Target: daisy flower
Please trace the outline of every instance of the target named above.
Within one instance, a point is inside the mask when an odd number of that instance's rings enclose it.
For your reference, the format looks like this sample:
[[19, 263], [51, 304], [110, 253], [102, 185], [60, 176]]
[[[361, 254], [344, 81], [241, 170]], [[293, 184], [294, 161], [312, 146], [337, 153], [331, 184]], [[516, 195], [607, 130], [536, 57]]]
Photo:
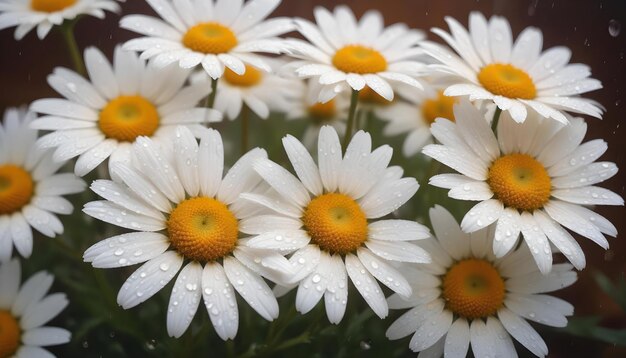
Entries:
[[286, 40], [290, 55], [301, 60], [290, 65], [299, 76], [307, 78], [315, 77], [323, 86], [319, 94], [319, 102], [326, 102], [344, 90], [350, 88], [356, 91], [362, 90], [366, 85], [388, 101], [394, 99], [394, 91], [388, 81], [407, 84], [421, 89], [421, 84], [414, 78], [423, 70], [424, 64], [413, 59], [424, 52], [416, 45], [426, 37], [421, 31], [409, 29], [405, 24], [394, 24], [384, 29], [382, 15], [377, 11], [368, 11], [358, 22], [350, 9], [345, 6], [337, 6], [333, 13], [324, 8], [318, 7], [314, 9], [316, 24], [304, 19], [295, 19], [298, 30], [309, 42], [297, 39]]
[[575, 112], [601, 118], [603, 108], [594, 101], [579, 97], [578, 95], [601, 88], [601, 83], [597, 80], [589, 78], [591, 73], [589, 67], [583, 64], [568, 64], [571, 54], [567, 47], [554, 47], [542, 52], [542, 34], [538, 29], [531, 27], [526, 28], [513, 44], [510, 25], [507, 20], [498, 16], [491, 17], [488, 23], [481, 13], [473, 12], [469, 18], [469, 33], [454, 18], [445, 17], [451, 31], [451, 35], [438, 28], [432, 30], [452, 47], [458, 56], [442, 45], [430, 42], [420, 44], [425, 52], [442, 63], [431, 67], [439, 71], [459, 78], [463, 82], [451, 85], [444, 91], [447, 96], [470, 96], [470, 100], [493, 100], [501, 110], [510, 112], [512, 118], [517, 122], [522, 122], [527, 118], [528, 106], [543, 117], [567, 123], [567, 118], [561, 111]]
[[[227, 68], [220, 80], [213, 108], [223, 113], [228, 118], [233, 120], [238, 117], [244, 104], [260, 118], [267, 119], [272, 111], [285, 112], [291, 107], [299, 87], [299, 81], [281, 77], [273, 73], [266, 73], [250, 65], [245, 65], [246, 69], [244, 74], [240, 75]], [[265, 60], [275, 69], [279, 64], [270, 59]]]
[[429, 128], [436, 118], [444, 118], [454, 121], [453, 105], [458, 102], [456, 98], [445, 96], [442, 91], [438, 91], [433, 87], [426, 85], [424, 91], [413, 91], [412, 95], [408, 96], [403, 96], [404, 101], [398, 101], [389, 105], [377, 107], [374, 111], [377, 117], [388, 122], [384, 127], [383, 134], [387, 136], [393, 136], [401, 134], [407, 134], [403, 144], [403, 153], [406, 157], [410, 157], [416, 154], [426, 145], [432, 143], [432, 136]]
[[120, 23], [121, 27], [146, 36], [131, 40], [124, 45], [125, 49], [142, 52], [142, 58], [155, 58], [155, 65], [162, 66], [176, 62], [183, 68], [191, 68], [201, 64], [212, 79], [221, 78], [226, 67], [241, 76], [246, 72], [245, 63], [269, 72], [271, 68], [264, 58], [254, 54], [258, 52], [278, 53], [284, 50], [281, 39], [276, 37], [293, 30], [292, 20], [284, 17], [263, 21], [280, 4], [281, 0], [250, 0], [244, 4], [243, 0], [215, 0], [194, 1], [146, 0], [163, 20], [143, 15], [130, 15], [123, 18]]
[[43, 326], [55, 317], [69, 304], [65, 294], [61, 293], [46, 295], [52, 284], [54, 279], [52, 275], [44, 271], [36, 273], [32, 276], [20, 287], [21, 277], [21, 268], [18, 260], [14, 259], [0, 265], [0, 327], [0, 357], [30, 358], [35, 357], [54, 357], [51, 353], [41, 347], [53, 346], [68, 343], [71, 338], [71, 333], [62, 328]]
[[331, 126], [324, 126], [319, 132], [318, 165], [302, 144], [292, 136], [285, 136], [283, 144], [298, 177], [268, 159], [258, 159], [253, 167], [273, 189], [266, 194], [242, 194], [242, 198], [261, 205], [275, 212], [242, 224], [242, 231], [255, 236], [248, 241], [248, 246], [263, 249], [278, 249], [293, 254], [289, 260], [295, 272], [285, 290], [298, 286], [295, 308], [302, 313], [310, 311], [323, 296], [329, 321], [336, 324], [340, 322], [345, 312], [348, 296], [347, 276], [351, 279], [355, 287], [378, 316], [382, 318], [387, 317], [388, 307], [377, 280], [405, 297], [411, 296], [411, 289], [401, 273], [390, 265], [391, 261], [424, 263], [430, 261], [429, 253], [408, 241], [429, 238], [429, 229], [413, 221], [380, 219], [399, 208], [414, 195], [419, 186], [415, 178], [402, 178], [403, 172], [399, 167], [387, 167], [392, 155], [392, 148], [383, 145], [372, 152], [370, 135], [362, 131], [357, 132], [351, 141], [342, 160], [341, 146], [336, 132]]
[[340, 95], [324, 103], [318, 102], [318, 96], [321, 86], [316, 80], [308, 80], [297, 87], [299, 95], [293, 100], [286, 114], [287, 120], [305, 120], [308, 122], [302, 139], [303, 144], [308, 148], [315, 148], [318, 139], [318, 135], [321, 127], [325, 125], [330, 125], [341, 135], [345, 133], [348, 114], [349, 101], [344, 95]]
[[53, 159], [59, 162], [79, 156], [75, 166], [75, 174], [84, 176], [110, 157], [109, 165], [116, 161], [130, 162], [130, 145], [140, 136], [161, 137], [166, 133], [172, 132], [177, 125], [185, 125], [196, 131], [201, 130], [207, 121], [213, 122], [222, 119], [217, 111], [196, 107], [201, 98], [208, 96], [208, 87], [199, 85], [184, 86], [190, 72], [173, 66], [159, 70], [137, 58], [136, 54], [116, 48], [112, 66], [101, 51], [93, 47], [85, 50], [85, 59], [90, 81], [70, 70], [58, 67], [48, 78], [48, 84], [66, 99], [43, 99], [35, 101], [31, 106], [31, 110], [46, 115], [33, 121], [32, 128], [53, 131], [37, 141], [40, 148], [55, 148]]
[[72, 20], [82, 15], [90, 15], [102, 19], [105, 17], [104, 11], [116, 12], [120, 12], [120, 7], [114, 0], [0, 0], [0, 30], [11, 27], [16, 26], [14, 36], [16, 40], [20, 40], [35, 27], [39, 39], [44, 39], [54, 25], [60, 25], [67, 20]]
[[28, 127], [35, 117], [33, 113], [18, 109], [10, 109], [5, 112], [3, 121], [0, 125], [0, 262], [8, 260], [12, 255], [13, 245], [22, 257], [29, 258], [33, 249], [33, 235], [31, 227], [48, 237], [53, 237], [64, 232], [63, 223], [57, 218], [58, 214], [67, 215], [73, 212], [73, 205], [61, 196], [83, 192], [86, 184], [72, 173], [56, 173], [66, 163], [52, 161], [52, 152], [36, 149], [37, 131]]
[[172, 337], [180, 337], [189, 326], [202, 299], [218, 336], [225, 340], [234, 338], [238, 328], [238, 310], [235, 291], [264, 318], [271, 321], [278, 316], [279, 308], [275, 297], [261, 275], [280, 281], [283, 274], [292, 272], [288, 262], [281, 254], [249, 247], [246, 239], [240, 238], [243, 227], [242, 220], [255, 214], [259, 210], [239, 198], [240, 193], [252, 191], [262, 180], [252, 169], [252, 161], [266, 157], [265, 151], [257, 148], [242, 156], [222, 178], [224, 167], [224, 151], [221, 137], [217, 131], [210, 129], [203, 133], [199, 145], [190, 130], [180, 125], [171, 139], [173, 150], [165, 152], [157, 143], [146, 137], [139, 137], [133, 147], [133, 160], [131, 165], [119, 162], [114, 164], [112, 168], [121, 181], [97, 180], [92, 184], [91, 189], [106, 200], [87, 203], [83, 211], [90, 216], [133, 231], [101, 241], [85, 251], [84, 259], [97, 268], [113, 268], [145, 263], [130, 276], [120, 289], [117, 300], [124, 309], [132, 308], [148, 299], [163, 288], [180, 271], [172, 290], [167, 315], [167, 330]]
[[567, 317], [573, 314], [574, 307], [566, 301], [545, 294], [568, 286], [576, 282], [577, 276], [570, 264], [557, 264], [549, 275], [543, 275], [537, 269], [527, 247], [522, 246], [501, 258], [496, 258], [491, 252], [489, 245], [493, 238], [493, 230], [485, 229], [469, 234], [463, 233], [452, 215], [442, 207], [437, 206], [429, 211], [436, 238], [422, 241], [418, 243], [431, 253], [433, 262], [428, 265], [402, 265], [403, 270], [415, 293], [407, 300], [397, 295], [389, 297], [389, 307], [397, 309], [411, 308], [393, 323], [386, 332], [388, 338], [394, 340], [413, 334], [409, 346], [413, 351], [421, 352], [418, 357], [466, 357], [470, 346], [475, 357], [518, 357], [511, 336], [536, 356], [545, 357], [549, 351], [544, 341], [527, 320], [555, 327], [566, 327]]
[[604, 234], [616, 236], [617, 230], [608, 220], [588, 208], [589, 205], [623, 205], [623, 199], [613, 192], [595, 185], [615, 175], [619, 171], [613, 162], [595, 162], [607, 149], [607, 143], [599, 139], [581, 144], [586, 132], [586, 124], [581, 118], [571, 118], [571, 125], [565, 125], [531, 114], [523, 124], [517, 123], [504, 112], [497, 129], [497, 138], [491, 130], [482, 112], [466, 101], [454, 107], [456, 123], [438, 118], [431, 128], [433, 135], [441, 144], [425, 146], [423, 153], [461, 173], [432, 176], [430, 183], [435, 186], [450, 189], [448, 195], [454, 199], [480, 201], [464, 216], [461, 226], [465, 232], [473, 232], [495, 223], [494, 254], [500, 258], [516, 246], [520, 231], [542, 273], [549, 273], [552, 265], [552, 245], [566, 257], [579, 270], [585, 267], [584, 253], [576, 241], [562, 226], [592, 240], [604, 248], [609, 248]]

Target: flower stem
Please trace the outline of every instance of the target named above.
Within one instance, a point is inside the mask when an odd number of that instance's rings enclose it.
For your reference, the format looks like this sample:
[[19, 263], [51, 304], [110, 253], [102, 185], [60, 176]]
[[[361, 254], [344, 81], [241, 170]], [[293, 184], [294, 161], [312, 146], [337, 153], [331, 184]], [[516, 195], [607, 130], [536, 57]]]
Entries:
[[211, 91], [209, 95], [206, 100], [205, 107], [211, 109], [213, 108], [217, 91], [217, 89], [218, 79], [215, 79], [211, 78]]
[[494, 115], [492, 121], [491, 128], [492, 126], [492, 130], [497, 136], [497, 127], [500, 117], [502, 110], [498, 107], [496, 105], [496, 111], [495, 109]]
[[80, 75], [85, 76], [86, 74], [86, 68], [74, 35], [74, 31], [75, 21], [66, 21], [59, 27], [65, 41], [71, 58], [75, 69]]
[[241, 153], [242, 155], [246, 153], [248, 149], [249, 133], [249, 108], [244, 104], [240, 115], [241, 125]]
[[344, 138], [344, 147], [346, 147], [351, 139], [354, 125], [356, 110], [358, 101], [358, 97], [359, 91], [353, 89], [352, 91], [350, 103], [349, 114], [347, 121], [347, 126]]

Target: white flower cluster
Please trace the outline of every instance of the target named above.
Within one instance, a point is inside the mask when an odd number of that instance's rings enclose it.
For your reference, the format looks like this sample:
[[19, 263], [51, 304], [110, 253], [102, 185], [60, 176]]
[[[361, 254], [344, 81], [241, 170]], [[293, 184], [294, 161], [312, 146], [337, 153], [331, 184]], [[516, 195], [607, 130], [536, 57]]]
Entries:
[[[329, 322], [337, 324], [345, 317], [350, 282], [380, 319], [390, 310], [411, 308], [386, 331], [391, 340], [413, 334], [409, 348], [427, 357], [464, 357], [471, 348], [475, 357], [516, 357], [513, 338], [539, 358], [548, 355], [547, 345], [526, 320], [557, 327], [565, 326], [574, 309], [568, 302], [543, 294], [571, 285], [585, 265], [585, 254], [570, 231], [608, 248], [607, 236], [617, 236], [616, 227], [593, 210], [594, 205], [624, 205], [621, 196], [596, 185], [617, 174], [616, 164], [596, 161], [608, 148], [601, 138], [583, 143], [587, 122], [571, 113], [602, 117], [602, 106], [579, 95], [602, 87], [584, 64], [569, 64], [570, 50], [561, 46], [542, 51], [542, 32], [527, 27], [514, 42], [508, 21], [472, 12], [467, 30], [453, 18], [445, 18], [451, 32], [433, 29], [451, 48], [426, 40], [426, 34], [402, 24], [385, 25], [379, 11], [368, 11], [359, 20], [347, 6], [314, 9], [315, 22], [298, 18], [268, 18], [281, 0], [146, 0], [160, 18], [127, 14], [119, 26], [142, 35], [116, 48], [111, 61], [95, 46], [84, 50], [85, 74], [58, 67], [48, 78], [49, 85], [64, 98], [38, 99], [27, 110], [8, 110], [0, 130], [0, 263], [0, 333], [0, 356], [43, 356], [38, 347], [69, 342], [69, 331], [42, 326], [68, 303], [63, 295], [44, 296], [53, 279], [46, 273], [35, 274], [19, 291], [20, 267], [12, 251], [27, 259], [33, 251], [33, 228], [48, 237], [64, 234], [58, 215], [72, 214], [73, 205], [62, 196], [82, 192], [86, 186], [80, 178], [95, 170], [91, 189], [103, 199], [86, 203], [83, 213], [127, 230], [92, 245], [83, 255], [95, 268], [117, 268], [141, 264], [122, 286], [116, 300], [125, 309], [141, 304], [175, 280], [167, 310], [167, 333], [177, 338], [188, 329], [202, 301], [218, 336], [225, 340], [235, 338], [239, 324], [238, 295], [267, 321], [279, 316], [278, 298], [296, 287], [295, 308], [304, 315], [323, 298]], [[400, 167], [390, 165], [394, 149], [386, 144], [374, 149], [366, 118], [384, 119], [386, 136], [407, 134], [402, 150], [407, 158], [422, 153], [457, 172], [431, 176], [430, 185], [448, 189], [450, 198], [479, 202], [458, 223], [448, 211], [437, 204], [428, 214], [433, 231], [413, 220], [398, 219], [420, 185]], [[289, 134], [281, 140], [292, 171], [269, 158], [264, 148], [251, 149], [231, 164], [225, 161], [232, 141], [210, 127], [226, 118], [240, 121], [244, 131], [250, 114], [269, 121], [272, 111], [291, 119], [307, 119], [307, 131], [301, 140]], [[118, 3], [108, 0], [0, 0], [0, 29], [17, 25], [16, 40], [35, 27], [41, 39], [52, 27], [86, 14], [103, 17], [103, 10], [119, 11]], [[56, 172], [75, 157], [74, 174]], [[561, 253], [572, 263], [553, 263], [553, 253]], [[296, 29], [302, 39], [280, 37]]]

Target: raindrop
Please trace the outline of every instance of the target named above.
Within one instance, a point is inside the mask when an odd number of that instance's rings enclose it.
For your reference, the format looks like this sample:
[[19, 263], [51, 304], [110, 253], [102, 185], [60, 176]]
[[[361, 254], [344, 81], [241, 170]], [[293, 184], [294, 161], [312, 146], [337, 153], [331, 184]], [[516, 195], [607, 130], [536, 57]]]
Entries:
[[618, 21], [614, 19], [611, 19], [609, 22], [608, 30], [610, 35], [613, 37], [617, 37], [620, 33], [621, 29], [621, 23]]

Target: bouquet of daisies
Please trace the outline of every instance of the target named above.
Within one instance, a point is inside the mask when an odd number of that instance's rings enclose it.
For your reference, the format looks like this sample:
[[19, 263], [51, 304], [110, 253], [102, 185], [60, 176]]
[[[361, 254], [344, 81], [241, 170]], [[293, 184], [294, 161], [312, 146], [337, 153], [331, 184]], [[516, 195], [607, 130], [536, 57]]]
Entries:
[[[66, 355], [137, 356], [187, 356], [204, 352], [234, 357], [275, 356], [293, 353], [310, 356], [352, 356], [371, 348], [367, 337], [386, 336], [381, 354], [404, 355], [413, 350], [421, 357], [486, 357], [547, 356], [551, 342], [538, 333], [542, 326], [566, 327], [575, 307], [550, 293], [574, 284], [586, 263], [579, 241], [587, 238], [606, 249], [618, 232], [611, 222], [593, 210], [596, 205], [623, 205], [623, 198], [600, 185], [619, 171], [614, 163], [598, 161], [608, 147], [602, 139], [586, 141], [587, 123], [581, 116], [602, 118], [603, 106], [581, 95], [603, 87], [585, 64], [569, 64], [570, 52], [566, 47], [542, 48], [542, 32], [530, 26], [514, 38], [507, 19], [471, 12], [468, 29], [453, 18], [445, 19], [450, 30], [432, 29], [443, 42], [427, 40], [425, 33], [402, 24], [385, 24], [381, 12], [371, 10], [358, 19], [347, 6], [314, 9], [314, 22], [301, 18], [271, 17], [281, 0], [146, 0], [158, 17], [133, 14], [122, 16], [119, 26], [140, 35], [106, 53], [92, 46], [80, 50], [74, 39], [74, 24], [86, 15], [104, 17], [104, 11], [120, 12], [120, 5], [114, 0], [0, 0], [0, 28], [15, 27], [16, 41], [34, 29], [42, 40], [54, 27], [63, 32], [75, 69], [58, 67], [46, 78], [58, 97], [37, 99], [27, 107], [6, 110], [0, 133], [0, 357], [50, 357], [44, 347], [70, 343]], [[51, 270], [67, 293], [48, 294], [53, 278]], [[47, 326], [61, 312], [63, 319], [64, 329]], [[361, 351], [350, 351], [343, 344], [356, 340]], [[35, 272], [22, 283], [22, 267]]]

